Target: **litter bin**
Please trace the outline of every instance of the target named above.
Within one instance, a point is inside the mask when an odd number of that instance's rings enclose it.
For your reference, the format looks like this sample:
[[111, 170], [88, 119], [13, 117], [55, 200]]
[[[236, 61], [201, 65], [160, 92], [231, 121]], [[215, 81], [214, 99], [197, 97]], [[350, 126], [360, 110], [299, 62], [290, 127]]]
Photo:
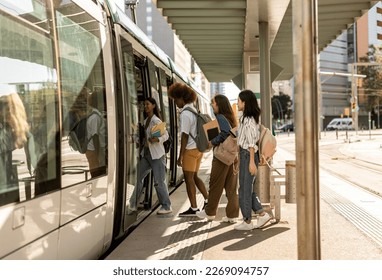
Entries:
[[296, 203], [296, 164], [295, 160], [290, 160], [285, 162], [285, 193], [286, 191], [285, 198], [285, 202], [288, 203]]
[[266, 165], [259, 165], [258, 168], [256, 177], [253, 189], [254, 191], [257, 195], [261, 203], [269, 203], [270, 201], [270, 168]]

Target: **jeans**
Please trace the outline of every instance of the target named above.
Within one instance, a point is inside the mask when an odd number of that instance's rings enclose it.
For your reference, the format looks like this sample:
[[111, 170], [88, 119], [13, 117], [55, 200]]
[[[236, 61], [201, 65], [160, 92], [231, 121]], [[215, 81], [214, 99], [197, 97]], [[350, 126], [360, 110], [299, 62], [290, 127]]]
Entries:
[[166, 170], [165, 155], [161, 158], [153, 160], [150, 153], [149, 149], [145, 147], [144, 150], [144, 155], [141, 159], [139, 163], [139, 174], [137, 184], [132, 195], [130, 199], [130, 208], [137, 208], [137, 201], [142, 192], [144, 179], [150, 172], [152, 169], [155, 182], [157, 182], [155, 186], [158, 197], [160, 203], [164, 209], [169, 210], [171, 206], [166, 180]]
[[[248, 150], [240, 148], [240, 159], [239, 182], [239, 203], [242, 214], [244, 220], [250, 221], [252, 216], [252, 209], [256, 213], [260, 213], [264, 211], [260, 202], [256, 194], [253, 190], [254, 180], [255, 182], [256, 176], [250, 175], [249, 168], [250, 154]], [[257, 167], [259, 162], [259, 157], [258, 153], [255, 153], [255, 163]]]

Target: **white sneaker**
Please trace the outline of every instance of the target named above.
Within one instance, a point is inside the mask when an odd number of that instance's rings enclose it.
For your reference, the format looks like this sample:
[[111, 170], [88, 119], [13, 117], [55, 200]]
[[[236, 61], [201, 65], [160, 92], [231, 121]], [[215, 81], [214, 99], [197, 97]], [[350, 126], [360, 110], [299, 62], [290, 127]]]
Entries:
[[161, 206], [160, 210], [157, 211], [157, 215], [163, 215], [172, 213], [172, 209], [170, 206], [170, 209], [166, 209], [162, 207]]
[[262, 216], [259, 215], [257, 219], [257, 226], [256, 224], [255, 228], [259, 228], [263, 226], [268, 222], [271, 220], [271, 216], [267, 213], [266, 213]]
[[215, 218], [215, 216], [210, 216], [206, 214], [205, 210], [201, 210], [203, 211], [198, 211], [196, 212], [196, 216], [202, 219], [206, 218], [206, 219], [210, 220], [214, 220]]
[[250, 230], [254, 229], [254, 226], [252, 222], [248, 223], [247, 224], [244, 220], [241, 224], [235, 226], [234, 229], [237, 230]]
[[225, 216], [225, 217], [222, 218], [221, 222], [232, 223], [236, 223], [236, 218], [229, 218]]

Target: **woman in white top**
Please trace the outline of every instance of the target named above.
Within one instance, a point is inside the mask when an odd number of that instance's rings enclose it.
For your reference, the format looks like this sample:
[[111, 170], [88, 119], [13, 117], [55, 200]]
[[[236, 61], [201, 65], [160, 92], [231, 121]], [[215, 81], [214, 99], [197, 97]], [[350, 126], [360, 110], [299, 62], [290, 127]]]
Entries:
[[[260, 135], [259, 128], [259, 124], [260, 110], [256, 96], [251, 90], [244, 90], [239, 93], [238, 102], [238, 110], [243, 112], [242, 116], [239, 121], [238, 134], [238, 144], [240, 148], [239, 191], [239, 203], [244, 222], [234, 227], [237, 230], [250, 230], [261, 227], [271, 219], [270, 215], [264, 211], [260, 202], [255, 192], [253, 192], [253, 186], [257, 171], [257, 166], [259, 162], [258, 148], [257, 144]], [[252, 218], [252, 210], [259, 215], [257, 225], [254, 225], [251, 220]]]
[[162, 215], [171, 213], [172, 211], [166, 180], [166, 163], [165, 150], [163, 144], [163, 142], [167, 140], [169, 136], [167, 130], [165, 130], [164, 134], [158, 137], [151, 136], [151, 129], [156, 125], [162, 122], [160, 118], [158, 107], [155, 98], [149, 97], [144, 100], [144, 107], [147, 117], [144, 121], [145, 133], [144, 146], [141, 154], [142, 156], [138, 166], [139, 173], [137, 183], [133, 193], [130, 199], [129, 209], [129, 213], [133, 212], [137, 210], [137, 201], [142, 192], [144, 179], [149, 174], [151, 170], [153, 171], [154, 179], [157, 183], [155, 186], [161, 208], [156, 214]]

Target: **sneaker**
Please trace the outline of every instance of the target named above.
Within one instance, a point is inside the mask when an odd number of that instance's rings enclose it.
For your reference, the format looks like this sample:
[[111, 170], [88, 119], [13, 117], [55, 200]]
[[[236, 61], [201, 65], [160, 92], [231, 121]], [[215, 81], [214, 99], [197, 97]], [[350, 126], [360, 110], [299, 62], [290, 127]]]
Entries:
[[206, 219], [210, 220], [214, 220], [215, 218], [215, 216], [210, 216], [206, 214], [205, 210], [200, 211], [196, 212], [196, 216], [202, 219], [206, 218]]
[[236, 223], [236, 221], [237, 223], [236, 218], [229, 218], [225, 216], [225, 217], [222, 218], [221, 222], [230, 223]]
[[257, 219], [257, 226], [256, 224], [255, 228], [260, 228], [265, 225], [265, 224], [271, 220], [271, 216], [267, 213], [266, 213], [262, 216], [259, 215]]
[[178, 216], [183, 217], [189, 217], [196, 216], [196, 212], [200, 211], [199, 209], [195, 210], [194, 210], [190, 207], [188, 210], [183, 212], [178, 215]]
[[249, 223], [249, 224], [244, 221], [240, 224], [235, 226], [234, 229], [237, 230], [250, 230], [254, 229], [254, 226], [252, 222]]
[[166, 209], [162, 207], [161, 206], [160, 210], [157, 211], [157, 215], [163, 215], [172, 213], [172, 209], [170, 206], [170, 209]]

